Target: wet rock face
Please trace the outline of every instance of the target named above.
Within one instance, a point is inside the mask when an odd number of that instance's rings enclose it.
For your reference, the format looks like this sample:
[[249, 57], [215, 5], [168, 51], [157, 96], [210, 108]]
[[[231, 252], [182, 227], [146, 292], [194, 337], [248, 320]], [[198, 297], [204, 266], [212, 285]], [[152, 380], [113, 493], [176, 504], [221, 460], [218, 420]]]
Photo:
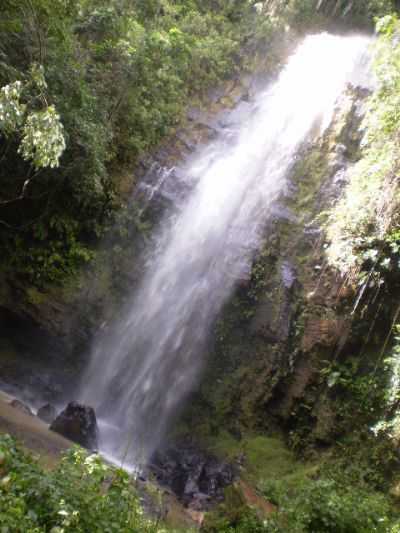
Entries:
[[233, 467], [229, 464], [220, 462], [217, 458], [206, 454], [192, 446], [184, 444], [172, 447], [164, 451], [155, 454], [149, 467], [150, 472], [154, 475], [160, 485], [170, 488], [185, 506], [196, 511], [206, 510], [224, 499], [224, 489], [234, 481], [235, 473]]
[[38, 418], [49, 424], [51, 424], [55, 419], [57, 415], [56, 410], [54, 406], [50, 404], [46, 404], [39, 409], [37, 413]]
[[56, 432], [90, 450], [97, 450], [98, 446], [98, 428], [94, 409], [90, 407], [82, 405], [76, 402], [70, 402], [67, 406], [59, 415], [50, 426], [50, 429]]
[[[248, 281], [239, 285], [235, 294], [225, 306], [215, 329], [214, 344], [210, 349], [208, 368], [199, 391], [186, 411], [185, 420], [192, 436], [200, 426], [215, 436], [223, 427], [236, 438], [247, 432], [269, 431], [277, 426], [289, 431], [304, 427], [306, 418], [310, 437], [320, 443], [335, 439], [334, 425], [338, 426], [341, 416], [335, 417], [335, 400], [333, 392], [319, 377], [320, 361], [332, 359], [338, 353], [353, 355], [354, 345], [350, 330], [355, 318], [350, 315], [355, 299], [354, 289], [334, 269], [328, 268], [324, 229], [321, 216], [340, 196], [350, 176], [346, 171], [359, 159], [360, 125], [366, 93], [350, 87], [337, 107], [332, 125], [321, 138], [311, 144], [307, 142], [300, 148], [288, 179], [288, 187], [271, 212], [259, 256], [255, 258]], [[321, 408], [324, 386], [328, 389]], [[305, 404], [314, 408], [304, 409]]]

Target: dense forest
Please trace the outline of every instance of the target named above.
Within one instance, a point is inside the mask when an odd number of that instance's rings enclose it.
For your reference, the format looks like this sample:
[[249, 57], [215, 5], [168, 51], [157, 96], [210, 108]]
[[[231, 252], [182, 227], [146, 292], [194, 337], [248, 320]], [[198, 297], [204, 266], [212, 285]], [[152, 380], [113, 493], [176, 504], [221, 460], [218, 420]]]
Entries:
[[28, 277], [33, 282], [56, 281], [71, 273], [82, 262], [90, 260], [93, 244], [106, 230], [121, 202], [117, 195], [118, 181], [124, 167], [133, 172], [135, 162], [178, 125], [189, 102], [203, 97], [207, 89], [229, 76], [234, 76], [251, 35], [254, 18], [251, 7], [245, 2], [119, 2], [12, 2], [7, 1], [2, 8], [1, 32], [2, 138], [2, 231], [3, 267]]
[[[400, 531], [399, 385], [400, 377], [400, 228], [399, 224], [400, 26], [398, 3], [390, 0], [102, 0], [2, 0], [0, 27], [0, 309], [5, 285], [23, 287], [39, 307], [46, 291], [59, 291], [103, 260], [102, 249], [111, 240], [120, 252], [133, 237], [146, 240], [155, 220], [140, 208], [133, 194], [148, 158], [162, 146], [175, 143], [177, 133], [187, 127], [189, 110], [207, 110], [214, 91], [255, 76], [276, 76], [294, 45], [306, 34], [327, 31], [344, 35], [359, 33], [373, 36], [374, 90], [349, 89], [351, 104], [344, 119], [338, 110], [334, 124], [319, 143], [304, 147], [291, 174], [299, 196], [287, 201], [298, 222], [278, 221], [254, 261], [249, 279], [238, 288], [216, 324], [209, 368], [174, 430], [193, 437], [214, 455], [236, 462], [246, 485], [237, 482], [225, 489], [225, 499], [202, 517], [201, 531], [236, 533], [363, 533]], [[169, 522], [156, 509], [164, 491], [152, 485], [144, 497], [128, 474], [75, 447], [53, 469], [39, 464], [15, 438], [3, 434], [0, 438], [0, 530], [5, 533], [144, 532], [190, 531], [192, 526]], [[274, 333], [254, 333], [254, 319], [269, 290], [275, 306], [285, 297], [271, 282], [281, 266], [279, 256], [295, 261], [301, 286], [290, 301], [290, 330], [284, 340]], [[330, 158], [336, 145], [342, 146], [352, 171], [339, 196], [322, 203], [323, 182], [333, 168]], [[319, 236], [310, 247], [303, 230], [318, 220]], [[353, 118], [360, 98], [365, 110], [362, 119]], [[272, 371], [263, 361], [281, 358]], [[26, 305], [15, 302], [16, 313]], [[26, 297], [16, 290], [15, 299]]]
[[[274, 16], [258, 17], [257, 7], [246, 1], [175, 2], [93, 1], [22, 2], [7, 0], [3, 4], [0, 30], [1, 56], [0, 84], [2, 88], [1, 143], [1, 222], [2, 270], [26, 277], [34, 284], [61, 280], [92, 257], [94, 244], [113, 222], [121, 206], [118, 186], [126, 169], [132, 174], [139, 158], [174, 130], [183, 118], [189, 102], [206, 101], [207, 90], [225, 80], [254, 67], [254, 58], [290, 24], [302, 31], [318, 26], [333, 11], [340, 17], [347, 2], [321, 2], [318, 12], [314, 1], [276, 2]], [[390, 2], [374, 0], [367, 2], [355, 2], [350, 15], [361, 27], [371, 25], [374, 16], [390, 11]]]

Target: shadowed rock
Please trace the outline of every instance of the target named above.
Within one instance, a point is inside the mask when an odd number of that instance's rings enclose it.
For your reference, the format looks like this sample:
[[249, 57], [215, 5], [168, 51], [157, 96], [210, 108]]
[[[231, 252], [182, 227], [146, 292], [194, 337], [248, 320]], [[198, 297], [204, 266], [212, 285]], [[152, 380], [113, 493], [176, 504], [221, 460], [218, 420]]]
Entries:
[[57, 415], [56, 410], [54, 406], [50, 404], [46, 404], [43, 406], [38, 410], [37, 415], [40, 419], [49, 424], [51, 424], [55, 419]]
[[90, 450], [97, 450], [98, 444], [98, 429], [95, 412], [93, 408], [74, 402], [70, 402], [67, 406], [54, 421], [50, 426], [50, 429], [58, 433]]
[[235, 476], [234, 468], [226, 463], [221, 462], [215, 457], [205, 453], [190, 444], [181, 443], [165, 450], [155, 453], [149, 466], [149, 471], [154, 475], [161, 486], [170, 488], [181, 502], [187, 507], [196, 511], [202, 511], [210, 509], [216, 503], [224, 500], [224, 488], [233, 483]]

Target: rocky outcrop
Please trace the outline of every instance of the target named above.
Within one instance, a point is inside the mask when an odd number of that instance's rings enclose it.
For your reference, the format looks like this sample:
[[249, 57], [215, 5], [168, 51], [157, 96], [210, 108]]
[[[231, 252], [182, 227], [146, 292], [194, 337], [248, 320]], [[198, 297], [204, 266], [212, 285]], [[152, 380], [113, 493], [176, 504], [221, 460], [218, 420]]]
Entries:
[[67, 406], [50, 425], [50, 429], [77, 443], [90, 450], [97, 450], [98, 446], [98, 430], [96, 418], [93, 408], [82, 405], [75, 402], [71, 402]]
[[[321, 376], [321, 369], [340, 358], [344, 360], [360, 350], [364, 341], [362, 329], [353, 327], [358, 316], [354, 311], [358, 293], [349, 277], [345, 277], [329, 265], [326, 252], [322, 213], [337, 201], [348, 179], [348, 171], [359, 158], [360, 124], [363, 112], [363, 102], [368, 94], [365, 90], [350, 88], [339, 104], [332, 126], [315, 144], [305, 144], [294, 165], [288, 190], [273, 213], [266, 229], [264, 245], [253, 265], [250, 278], [246, 284], [239, 284], [235, 295], [226, 307], [214, 333], [215, 341], [206, 375], [183, 419], [194, 432], [200, 426], [203, 433], [215, 435], [224, 427], [237, 439], [242, 433], [284, 430], [291, 434], [302, 429], [306, 441], [331, 442], [343, 429], [335, 404], [335, 390]], [[368, 317], [363, 317], [358, 323], [368, 324]]]
[[185, 506], [194, 511], [203, 511], [224, 500], [224, 489], [234, 481], [235, 475], [234, 467], [225, 462], [221, 462], [217, 458], [202, 451], [190, 444], [181, 442], [155, 454], [149, 466], [149, 470], [160, 485], [171, 489]]

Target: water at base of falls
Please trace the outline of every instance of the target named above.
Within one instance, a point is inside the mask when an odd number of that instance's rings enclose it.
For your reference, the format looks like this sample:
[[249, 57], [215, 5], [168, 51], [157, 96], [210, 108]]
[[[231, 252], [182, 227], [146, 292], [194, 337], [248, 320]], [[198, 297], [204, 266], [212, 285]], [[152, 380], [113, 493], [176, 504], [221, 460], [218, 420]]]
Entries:
[[317, 134], [329, 125], [338, 98], [349, 81], [357, 84], [366, 68], [365, 64], [369, 39], [362, 37], [339, 37], [326, 34], [308, 36], [291, 57], [278, 79], [255, 98], [241, 124], [197, 152], [180, 170], [193, 186], [183, 205], [162, 221], [156, 241], [156, 249], [138, 288], [132, 296], [123, 318], [95, 340], [91, 360], [83, 380], [81, 400], [95, 408], [101, 420], [101, 449], [116, 459], [128, 464], [145, 462], [158, 446], [172, 418], [196, 382], [202, 367], [202, 356], [209, 331], [218, 313], [244, 272], [248, 271], [262, 237], [262, 232], [274, 203], [287, 186], [287, 176], [300, 144], [312, 134]]

